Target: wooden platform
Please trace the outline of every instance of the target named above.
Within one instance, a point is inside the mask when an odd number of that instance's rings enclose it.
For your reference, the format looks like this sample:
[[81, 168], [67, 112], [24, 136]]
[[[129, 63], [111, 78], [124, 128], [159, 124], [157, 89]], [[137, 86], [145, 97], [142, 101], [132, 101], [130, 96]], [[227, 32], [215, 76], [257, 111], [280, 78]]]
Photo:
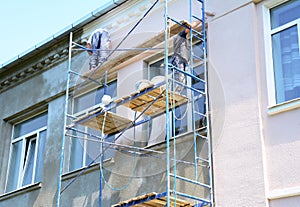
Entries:
[[[93, 70], [91, 70], [85, 73], [82, 77], [85, 78], [90, 78], [94, 80], [98, 80], [103, 78], [105, 72], [107, 71], [110, 73], [117, 71], [120, 67], [121, 64], [134, 57], [144, 52], [146, 50], [130, 50], [125, 52], [124, 52], [112, 59], [108, 59], [108, 61], [104, 62], [101, 66]], [[165, 36], [164, 30], [159, 33], [153, 37], [145, 41], [141, 44], [133, 47], [138, 48], [152, 48], [161, 43], [165, 40]], [[171, 37], [183, 30], [185, 28], [178, 24], [175, 24], [170, 27], [170, 37]], [[185, 23], [187, 22], [182, 20], [181, 23]]]
[[[122, 97], [121, 99], [125, 102], [123, 105], [128, 107], [135, 111], [141, 112], [144, 111], [144, 114], [151, 116], [156, 116], [158, 115], [166, 112], [166, 91], [164, 90], [164, 86], [160, 86], [162, 87], [157, 87], [152, 90], [152, 88], [147, 88], [148, 91], [145, 93], [142, 91], [138, 91], [133, 93], [129, 96]], [[187, 97], [177, 94], [171, 91], [168, 92], [169, 100], [169, 108], [172, 109], [172, 108], [177, 107], [183, 104], [187, 103], [188, 99]]]
[[101, 108], [97, 110], [83, 116], [73, 121], [76, 123], [95, 129], [102, 132], [103, 122], [105, 119], [104, 128], [104, 134], [110, 134], [122, 131], [124, 129], [130, 125], [132, 121], [128, 119], [109, 111], [104, 112], [106, 113], [101, 112], [102, 110]]
[[[154, 193], [151, 193], [134, 198], [124, 201], [121, 202], [112, 206], [113, 207], [127, 207], [131, 206], [138, 207], [165, 207], [167, 203], [167, 198], [165, 193], [161, 194], [158, 194], [153, 192]], [[194, 206], [194, 204], [188, 201], [176, 198], [176, 207], [190, 207]], [[170, 197], [170, 206], [174, 206], [175, 199], [172, 197]]]
[[[136, 91], [127, 96], [125, 96], [114, 101], [116, 105], [122, 105], [128, 107], [134, 111], [142, 112], [147, 115], [153, 117], [162, 114], [166, 112], [166, 94], [165, 85], [155, 86], [152, 84], [138, 91]], [[97, 130], [102, 132], [103, 125], [103, 121], [105, 121], [104, 126], [104, 134], [109, 134], [116, 133], [121, 131], [127, 127], [130, 127], [131, 122], [133, 121], [109, 111], [103, 112], [101, 107], [91, 112], [75, 119], [74, 123], [89, 127]], [[188, 98], [179, 94], [170, 91], [168, 92], [169, 100], [169, 109], [172, 109], [188, 102]]]

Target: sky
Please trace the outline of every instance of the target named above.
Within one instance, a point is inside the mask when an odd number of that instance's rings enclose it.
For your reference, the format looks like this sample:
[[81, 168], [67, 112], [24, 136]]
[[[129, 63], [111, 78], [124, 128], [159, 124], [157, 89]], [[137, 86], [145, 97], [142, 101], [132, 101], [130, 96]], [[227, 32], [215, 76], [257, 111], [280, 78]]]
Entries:
[[113, 0], [1, 0], [0, 5], [0, 65], [9, 61], [15, 57], [47, 39], [88, 14], [108, 2]]

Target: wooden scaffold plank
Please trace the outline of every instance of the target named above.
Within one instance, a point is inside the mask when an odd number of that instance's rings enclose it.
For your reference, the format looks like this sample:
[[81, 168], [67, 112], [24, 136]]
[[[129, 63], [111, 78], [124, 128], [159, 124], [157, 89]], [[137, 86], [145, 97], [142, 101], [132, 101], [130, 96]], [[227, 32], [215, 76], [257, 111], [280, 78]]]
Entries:
[[[167, 198], [166, 193], [163, 193], [159, 194], [154, 192], [143, 195], [123, 201], [119, 202], [119, 203], [112, 206], [113, 207], [131, 207], [129, 206], [138, 207], [164, 207], [166, 206], [168, 197]], [[176, 200], [176, 206], [177, 207], [193, 207], [194, 205], [194, 203], [189, 201], [176, 198], [176, 199], [174, 197], [170, 197], [170, 202], [171, 206], [174, 206]]]
[[[135, 111], [141, 112], [147, 109], [144, 113], [147, 115], [152, 116], [156, 116], [165, 112], [166, 108], [166, 91], [164, 90], [164, 86], [161, 86], [148, 91], [148, 92], [141, 95], [136, 95], [129, 97], [123, 97], [122, 100], [125, 100], [125, 103], [123, 105], [128, 107]], [[188, 98], [182, 95], [170, 91], [168, 92], [169, 102], [169, 108], [171, 109], [179, 106], [188, 102]], [[126, 98], [130, 100], [126, 102]]]
[[[99, 109], [95, 111], [78, 118], [74, 120], [74, 123], [78, 123], [78, 124], [92, 128], [102, 132], [102, 127], [103, 129], [104, 134], [110, 134], [122, 131], [124, 129], [129, 125], [133, 122], [132, 121], [126, 118], [109, 111], [102, 112], [102, 109]], [[104, 121], [104, 125], [103, 127], [103, 123]]]

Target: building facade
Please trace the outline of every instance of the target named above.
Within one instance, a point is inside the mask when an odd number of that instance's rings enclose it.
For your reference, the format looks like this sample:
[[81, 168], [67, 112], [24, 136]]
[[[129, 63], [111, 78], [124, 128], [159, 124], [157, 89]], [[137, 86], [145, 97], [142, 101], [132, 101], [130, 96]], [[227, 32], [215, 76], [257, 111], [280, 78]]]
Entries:
[[[0, 73], [0, 144], [0, 174], [0, 206], [112, 206], [126, 200], [134, 200], [139, 196], [165, 192], [172, 194], [172, 199], [191, 205], [227, 207], [232, 206], [263, 206], [268, 207], [299, 206], [300, 199], [299, 152], [299, 129], [300, 65], [299, 45], [300, 3], [296, 0], [248, 0], [220, 2], [216, 0], [205, 1], [205, 11], [200, 1], [169, 0], [166, 9], [163, 1], [124, 1], [110, 2], [39, 45], [1, 66]], [[178, 95], [170, 93], [171, 100], [176, 100], [177, 106], [164, 104], [162, 113], [155, 111], [145, 115], [148, 109], [138, 105], [135, 112], [131, 105], [142, 103], [145, 99], [125, 104], [128, 97], [131, 101], [140, 93], [144, 93], [143, 85], [147, 86], [145, 92], [150, 88], [149, 84], [156, 84], [164, 80], [166, 64], [165, 59], [171, 59], [173, 54], [172, 39], [183, 28], [179, 26], [183, 20], [190, 22], [203, 17], [203, 10], [205, 14], [207, 40], [194, 38], [190, 40], [192, 53], [190, 67], [193, 72], [186, 81], [190, 89]], [[89, 70], [89, 57], [85, 47], [90, 34], [97, 28], [104, 28], [109, 31], [112, 47], [110, 56], [97, 72]], [[105, 95], [109, 95], [117, 106], [109, 109], [113, 126], [106, 126], [110, 116], [99, 116], [99, 109], [106, 109], [101, 99]], [[173, 88], [175, 82], [158, 87], [160, 93], [167, 87]], [[194, 32], [204, 32], [199, 26]], [[170, 197], [165, 202], [174, 202]], [[166, 13], [170, 21], [166, 22]]]

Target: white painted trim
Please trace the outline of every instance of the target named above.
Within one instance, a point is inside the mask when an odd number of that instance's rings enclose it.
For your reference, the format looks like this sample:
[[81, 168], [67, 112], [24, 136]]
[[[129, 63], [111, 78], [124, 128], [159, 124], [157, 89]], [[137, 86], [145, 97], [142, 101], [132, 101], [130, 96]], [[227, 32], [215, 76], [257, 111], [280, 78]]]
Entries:
[[287, 188], [281, 189], [277, 189], [269, 192], [268, 197], [268, 199], [273, 200], [278, 199], [287, 198], [295, 196], [300, 196], [300, 186], [298, 186], [296, 187]]
[[43, 126], [45, 127], [42, 127], [26, 134], [16, 138], [12, 138], [12, 142], [11, 142], [12, 144], [21, 140], [23, 140], [29, 137], [39, 133], [42, 131], [46, 130], [47, 128], [47, 126]]
[[[25, 154], [24, 153], [25, 162], [24, 166], [21, 170], [21, 177], [19, 179], [20, 185], [21, 187], [23, 183], [26, 170], [28, 167], [28, 166], [30, 159], [30, 152], [32, 149], [32, 142], [35, 140], [37, 144], [37, 136], [29, 140], [28, 148]], [[35, 157], [36, 153], [36, 149], [37, 145], [36, 146], [34, 148], [33, 169], [33, 174], [31, 175], [31, 179], [30, 183], [33, 183], [33, 178], [35, 169], [36, 155]], [[27, 141], [24, 141], [24, 145], [26, 142]]]
[[84, 127], [84, 131], [86, 134], [84, 136], [85, 139], [81, 140], [83, 141], [83, 155], [82, 166], [80, 167], [84, 167], [87, 166], [88, 163], [86, 163], [86, 160], [88, 152], [87, 148], [88, 136], [87, 137], [88, 131], [88, 127]]
[[273, 115], [288, 111], [298, 108], [300, 108], [300, 98], [296, 98], [298, 99], [293, 99], [293, 100], [282, 103], [271, 107], [268, 107], [268, 112], [267, 110], [268, 115]]
[[271, 30], [271, 34], [274, 34], [289, 28], [294, 26], [298, 24], [296, 23], [299, 23], [299, 19], [295, 19], [297, 20], [292, 21], [281, 26], [277, 27], [276, 28]]
[[272, 44], [271, 40], [271, 36], [270, 15], [269, 8], [265, 6], [263, 8], [263, 14], [264, 32], [265, 52], [266, 72], [266, 76], [268, 95], [268, 104], [271, 106], [276, 105], [275, 86], [275, 80], [273, 66]]
[[290, 0], [268, 0], [264, 5], [269, 8], [277, 6], [286, 2]]
[[[37, 161], [39, 149], [40, 135], [41, 132], [40, 131], [37, 135], [36, 139], [36, 143], [34, 155], [34, 164], [33, 169], [32, 182], [30, 183], [34, 183], [35, 181], [36, 172], [37, 168], [36, 170], [38, 159]], [[47, 131], [46, 132], [47, 134]]]
[[37, 182], [39, 183], [36, 183], [29, 185], [23, 187], [7, 193], [0, 195], [0, 201], [1, 201], [11, 198], [11, 197], [15, 197], [22, 194], [36, 190], [41, 188], [42, 187], [42, 183], [41, 182]]
[[[300, 45], [300, 23], [300, 19], [297, 19], [297, 25], [298, 39], [298, 44]], [[300, 46], [299, 46], [298, 45], [299, 54], [300, 56]]]
[[[25, 136], [22, 140], [21, 158], [20, 158], [19, 162], [18, 177], [17, 185], [16, 189], [18, 189], [22, 187], [23, 170], [24, 170], [23, 166], [23, 162], [25, 158], [26, 150], [26, 138]], [[5, 181], [8, 182], [8, 181], [9, 180]], [[11, 146], [13, 145], [12, 143]], [[11, 157], [10, 158], [11, 160]], [[10, 169], [10, 166], [9, 167]]]
[[[265, 207], [269, 206], [269, 201], [266, 196], [270, 187], [268, 176], [268, 167], [267, 163], [268, 163], [267, 157], [266, 142], [264, 130], [263, 126], [263, 111], [265, 111], [264, 106], [263, 108], [262, 104], [258, 104], [259, 130], [261, 146], [262, 164], [262, 168], [264, 184], [264, 195]], [[256, 48], [255, 46], [256, 60], [256, 76], [257, 80], [261, 80], [261, 73], [259, 70], [262, 68], [259, 66], [259, 62], [260, 50], [258, 46], [259, 44], [259, 38], [260, 34], [258, 31], [258, 22], [259, 17], [258, 13], [259, 9], [255, 9], [255, 42]], [[262, 84], [266, 84], [259, 81], [257, 91], [259, 95], [258, 96], [258, 103], [262, 103], [262, 96], [263, 98], [262, 91]], [[261, 14], [263, 18], [264, 16], [264, 6], [262, 5], [261, 10]], [[263, 23], [265, 22], [264, 20]]]

